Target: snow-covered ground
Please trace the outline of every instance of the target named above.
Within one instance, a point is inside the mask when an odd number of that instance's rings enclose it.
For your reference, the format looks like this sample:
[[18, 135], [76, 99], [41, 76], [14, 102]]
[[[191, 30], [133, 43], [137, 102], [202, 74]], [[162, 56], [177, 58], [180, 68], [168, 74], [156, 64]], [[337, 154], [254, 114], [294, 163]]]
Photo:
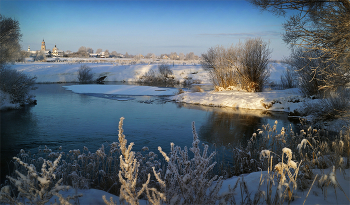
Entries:
[[[36, 82], [41, 83], [71, 82], [78, 82], [78, 70], [83, 65], [89, 66], [94, 74], [94, 78], [96, 79], [101, 76], [107, 76], [106, 81], [136, 81], [141, 76], [151, 70], [158, 71], [158, 64], [149, 64], [121, 65], [117, 63], [70, 63], [66, 62], [44, 63], [38, 63], [17, 63], [11, 67], [31, 76], [37, 76]], [[203, 83], [208, 83], [210, 82], [206, 71], [199, 65], [181, 65], [175, 64], [174, 66], [170, 64], [172, 70], [175, 78], [181, 82], [190, 77], [193, 79], [201, 79]]]
[[[318, 181], [315, 182], [311, 189], [311, 190], [308, 196], [309, 188], [303, 191], [299, 190], [293, 190], [294, 194], [294, 200], [289, 204], [295, 205], [299, 205], [303, 204], [306, 198], [305, 204], [309, 204], [322, 205], [326, 204], [333, 205], [337, 204], [340, 205], [346, 205], [350, 204], [348, 197], [350, 197], [350, 170], [346, 169], [343, 174], [339, 171], [336, 172], [336, 181], [340, 184], [337, 184], [336, 188], [332, 185], [322, 189], [317, 185]], [[232, 188], [236, 184], [237, 180], [244, 180], [251, 195], [252, 201], [256, 192], [258, 191], [260, 178], [262, 176], [263, 178], [268, 175], [266, 171], [263, 172], [257, 172], [233, 177], [224, 181], [220, 193], [228, 192], [228, 185]], [[104, 194], [108, 200], [112, 197], [114, 201], [119, 203], [119, 197], [100, 190], [92, 189], [87, 190], [78, 190], [78, 194], [84, 194], [79, 200], [81, 205], [103, 205], [105, 204], [102, 198]], [[238, 186], [234, 195], [236, 203], [239, 204], [242, 200], [240, 186]], [[320, 176], [331, 173], [331, 169], [327, 169], [323, 170], [313, 170], [313, 174]], [[75, 194], [75, 189], [69, 189], [71, 190], [59, 192], [65, 197], [69, 195], [71, 196]], [[264, 182], [260, 189], [261, 191], [265, 191], [267, 194], [267, 186]], [[272, 189], [272, 196], [274, 197], [276, 193], [277, 184], [275, 184]], [[140, 204], [147, 204], [146, 200], [140, 200]], [[50, 201], [52, 204], [57, 197], [53, 197]], [[287, 200], [284, 204], [288, 204]]]
[[212, 91], [206, 92], [187, 92], [171, 97], [171, 99], [180, 102], [205, 105], [210, 106], [228, 107], [248, 109], [260, 109], [278, 111], [292, 112], [297, 109], [300, 105], [305, 99], [301, 97], [298, 89], [288, 89], [286, 90], [271, 90], [263, 92], [255, 92], [257, 93], [243, 91], [239, 90], [235, 90], [216, 92]]

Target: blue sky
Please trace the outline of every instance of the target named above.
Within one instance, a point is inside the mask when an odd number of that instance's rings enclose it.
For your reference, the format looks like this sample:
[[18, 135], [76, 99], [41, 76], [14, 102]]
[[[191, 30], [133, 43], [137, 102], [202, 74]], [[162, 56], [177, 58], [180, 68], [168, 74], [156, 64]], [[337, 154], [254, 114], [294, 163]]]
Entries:
[[44, 37], [47, 49], [52, 49], [56, 43], [58, 49], [76, 51], [82, 46], [90, 47], [95, 51], [99, 48], [120, 53], [141, 54], [154, 53], [158, 55], [171, 52], [184, 53], [194, 52], [197, 56], [203, 54], [211, 47], [218, 45], [229, 46], [249, 38], [260, 37], [269, 42], [272, 50], [272, 59], [281, 59], [290, 53], [288, 47], [282, 40], [282, 23], [286, 20], [282, 17], [278, 17], [268, 12], [262, 12], [257, 8], [246, 1], [241, 0], [211, 1], [196, 1], [192, 0], [182, 1], [167, 1], [163, 0], [153, 1], [64, 1], [32, 1], [0, 0], [0, 12], [3, 16], [13, 18], [19, 21], [22, 35], [21, 47], [25, 50], [30, 46], [32, 50], [39, 50]]

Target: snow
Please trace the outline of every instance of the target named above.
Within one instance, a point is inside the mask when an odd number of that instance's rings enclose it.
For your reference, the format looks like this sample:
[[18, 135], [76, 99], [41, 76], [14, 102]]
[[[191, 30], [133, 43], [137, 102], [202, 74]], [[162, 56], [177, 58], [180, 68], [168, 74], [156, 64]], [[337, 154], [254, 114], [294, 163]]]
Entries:
[[282, 63], [269, 63], [270, 74], [269, 81], [272, 82], [279, 83], [282, 75], [284, 74], [282, 73], [286, 70], [287, 66], [286, 64]]
[[15, 104], [11, 103], [11, 98], [10, 94], [7, 93], [2, 91], [1, 89], [0, 91], [0, 110], [12, 109], [16, 109], [20, 108], [20, 104], [18, 103]]
[[79, 85], [63, 86], [65, 89], [70, 90], [76, 93], [84, 93], [105, 94], [127, 95], [132, 95], [139, 96], [144, 95], [151, 96], [155, 95], [160, 96], [174, 95], [177, 91], [177, 89], [173, 88], [162, 88], [150, 86], [143, 86], [121, 85], [102, 85], [93, 84], [89, 85]]
[[[33, 63], [17, 63], [11, 66], [11, 67], [28, 75], [37, 77], [36, 82], [41, 83], [73, 82], [78, 82], [78, 71], [81, 65], [85, 65], [89, 66], [94, 74], [94, 78], [96, 79], [101, 76], [107, 76], [106, 81], [134, 81], [146, 73], [151, 70], [158, 71], [158, 64], [137, 64], [121, 65], [121, 63], [110, 62], [106, 63], [80, 63], [58, 62], [51, 63], [45, 62], [37, 62]], [[203, 83], [210, 83], [209, 78], [206, 71], [199, 65], [172, 65], [171, 63], [170, 67], [173, 72], [175, 79], [181, 82], [186, 79], [184, 78], [201, 79]]]
[[262, 92], [248, 92], [239, 90], [235, 90], [216, 92], [212, 91], [199, 93], [200, 92], [193, 93], [187, 92], [171, 97], [171, 99], [176, 101], [185, 103], [198, 104], [210, 106], [227, 107], [237, 108], [252, 109], [259, 109], [277, 111], [292, 112], [301, 106], [302, 106], [305, 100], [302, 96], [297, 88], [281, 90], [273, 90]]
[[[350, 170], [348, 169], [344, 170], [345, 174], [344, 174], [339, 171], [337, 171], [334, 176], [332, 167], [324, 170], [313, 170], [313, 173], [319, 177], [326, 176], [322, 174], [329, 174], [337, 179], [340, 187], [335, 188], [331, 186], [327, 187], [327, 194], [324, 198], [324, 191], [317, 186], [317, 180], [313, 185], [309, 194], [307, 198], [306, 197], [308, 192], [309, 189], [302, 191], [298, 189], [294, 191], [294, 200], [290, 204], [294, 205], [303, 204], [304, 200], [306, 199], [306, 204], [349, 204], [350, 201], [346, 198], [350, 196], [350, 185], [349, 180]], [[253, 198], [255, 193], [258, 191], [258, 185], [261, 176], [267, 176], [267, 171], [262, 172], [256, 172], [239, 176], [237, 176], [224, 180], [220, 193], [226, 193], [229, 191], [228, 188], [229, 184], [231, 188], [235, 185], [238, 179], [242, 180], [242, 177], [247, 184], [248, 189], [251, 194], [251, 198]], [[81, 205], [100, 205], [105, 204], [101, 196], [106, 195], [106, 199], [109, 200], [111, 196], [114, 201], [119, 201], [119, 197], [113, 195], [101, 190], [92, 189], [84, 190], [79, 189], [76, 193], [84, 195], [78, 199]], [[239, 188], [239, 185], [235, 191], [235, 201], [239, 204], [242, 200]], [[59, 192], [65, 197], [74, 195], [76, 190], [74, 189], [69, 189], [71, 190]], [[267, 193], [267, 187], [264, 183], [259, 189]], [[272, 188], [273, 197], [276, 192], [277, 184]], [[147, 204], [146, 200], [140, 200], [140, 204]], [[53, 197], [49, 202], [53, 203], [57, 197]], [[340, 186], [343, 190], [341, 192]], [[336, 195], [334, 190], [335, 190], [336, 188]]]

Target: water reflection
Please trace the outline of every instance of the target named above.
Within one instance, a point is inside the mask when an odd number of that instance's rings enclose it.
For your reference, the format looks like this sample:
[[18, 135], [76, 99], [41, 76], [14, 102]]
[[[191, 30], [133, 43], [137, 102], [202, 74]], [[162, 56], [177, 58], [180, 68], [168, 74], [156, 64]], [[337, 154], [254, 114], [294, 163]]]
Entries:
[[[7, 112], [1, 112], [0, 116], [1, 118], [1, 142], [0, 148], [1, 152], [0, 157], [1, 167], [0, 174], [2, 182], [5, 177], [5, 173], [7, 173], [9, 169], [9, 163], [12, 159], [12, 157], [17, 155], [20, 149], [27, 149], [32, 148], [33, 145], [37, 144], [38, 147], [41, 141], [35, 138], [39, 137], [38, 121], [37, 116], [31, 112], [32, 106], [28, 106], [22, 109], [6, 111]], [[27, 130], [24, 133], [23, 130]]]
[[277, 129], [281, 129], [283, 127], [288, 127], [291, 123], [285, 113], [277, 112], [272, 112], [264, 110], [251, 110], [247, 109], [225, 108], [213, 107], [197, 105], [187, 104], [180, 104], [177, 106], [192, 109], [197, 109], [207, 111], [209, 115], [204, 123], [199, 127], [198, 131], [200, 140], [208, 144], [214, 144], [219, 147], [220, 146], [237, 146], [241, 145], [244, 147], [251, 136], [255, 132], [263, 126], [261, 125], [272, 124], [277, 120], [278, 124]]

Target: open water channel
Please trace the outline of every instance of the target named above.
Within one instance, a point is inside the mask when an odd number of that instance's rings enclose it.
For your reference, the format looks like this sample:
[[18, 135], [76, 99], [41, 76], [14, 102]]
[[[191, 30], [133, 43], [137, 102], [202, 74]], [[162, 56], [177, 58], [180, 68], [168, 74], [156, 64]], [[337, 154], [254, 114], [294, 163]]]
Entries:
[[62, 86], [70, 84], [38, 84], [33, 92], [37, 100], [37, 105], [29, 106], [19, 110], [1, 111], [1, 182], [8, 171], [8, 164], [12, 158], [18, 154], [21, 149], [34, 153], [38, 152], [38, 147], [48, 146], [53, 151], [57, 151], [61, 145], [65, 152], [74, 149], [82, 150], [85, 145], [90, 151], [95, 152], [102, 144], [107, 145], [118, 140], [118, 124], [121, 117], [125, 117], [123, 129], [128, 143], [135, 142], [133, 150], [138, 151], [145, 146], [161, 156], [157, 149], [159, 145], [164, 151], [169, 152], [171, 142], [182, 147], [191, 147], [193, 137], [191, 123], [195, 122], [197, 132], [202, 143], [218, 148], [223, 146], [245, 144], [255, 131], [263, 125], [268, 123], [272, 125], [278, 119], [278, 130], [289, 125], [295, 126], [296, 124], [289, 120], [286, 113], [267, 113], [262, 110], [238, 110], [230, 108], [219, 108], [196, 105], [180, 104], [170, 101], [163, 97], [151, 96], [124, 96], [109, 98], [109, 97], [79, 94], [66, 90]]

